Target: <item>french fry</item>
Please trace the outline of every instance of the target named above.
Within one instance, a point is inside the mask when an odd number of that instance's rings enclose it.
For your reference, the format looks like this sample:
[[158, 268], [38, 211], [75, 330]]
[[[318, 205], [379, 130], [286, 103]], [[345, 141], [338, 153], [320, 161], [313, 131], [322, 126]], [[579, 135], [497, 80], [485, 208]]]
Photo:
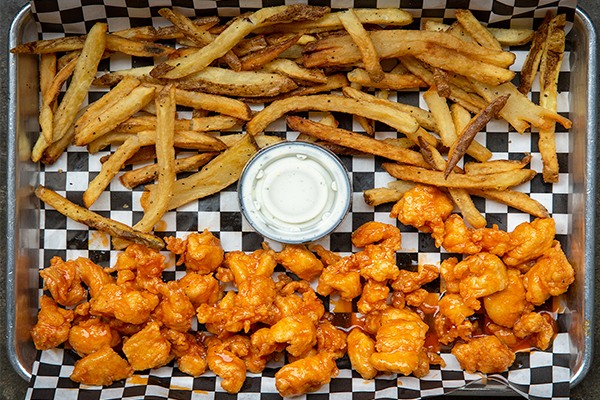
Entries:
[[475, 87], [477, 91], [486, 101], [490, 102], [499, 97], [506, 94], [511, 95], [506, 104], [499, 114], [503, 118], [513, 126], [518, 132], [522, 133], [528, 128], [530, 124], [541, 129], [549, 129], [552, 125], [552, 121], [558, 122], [569, 130], [572, 124], [570, 120], [552, 111], [536, 105], [529, 100], [526, 96], [519, 92], [515, 86], [509, 82], [495, 87], [479, 82], [472, 80], [471, 82]]
[[353, 9], [349, 9], [339, 14], [339, 19], [342, 24], [355, 43], [360, 53], [363, 64], [370, 80], [377, 83], [383, 80], [385, 76], [378, 57], [377, 52], [369, 35], [365, 28]]
[[358, 68], [348, 73], [347, 77], [350, 82], [358, 84], [365, 87], [393, 90], [400, 90], [412, 88], [425, 87], [428, 85], [427, 84], [412, 74], [404, 74], [382, 73], [382, 78], [377, 82], [372, 80], [367, 72], [364, 69]]
[[476, 115], [462, 131], [459, 138], [453, 143], [449, 151], [448, 160], [448, 164], [444, 172], [446, 177], [451, 173], [453, 169], [464, 155], [473, 141], [476, 134], [493, 118], [498, 114], [506, 104], [511, 94], [507, 94], [498, 97], [491, 102], [486, 108]]
[[[560, 14], [551, 21], [548, 29], [549, 31], [540, 64], [540, 106], [549, 110], [556, 112], [557, 108], [557, 86], [560, 69], [564, 53], [565, 43], [565, 14]], [[558, 159], [556, 154], [555, 133], [555, 123], [548, 129], [540, 129], [539, 135], [540, 135], [538, 144], [543, 163], [543, 178], [545, 182], [552, 183], [557, 183], [559, 180], [559, 170]]]
[[252, 37], [241, 40], [232, 50], [238, 57], [242, 57], [246, 55], [264, 48], [269, 45], [264, 35], [257, 35]]
[[57, 58], [56, 53], [45, 53], [40, 56], [40, 91], [43, 96], [47, 92], [51, 85], [56, 75], [57, 71]]
[[401, 192], [404, 193], [414, 188], [414, 187], [418, 185], [414, 182], [403, 180], [395, 180], [397, 181], [388, 182], [387, 187]]
[[550, 218], [550, 215], [547, 209], [540, 203], [535, 200], [530, 198], [527, 194], [513, 190], [507, 189], [502, 191], [470, 188], [466, 190], [472, 195], [496, 201], [502, 203], [539, 218]]
[[330, 91], [337, 89], [346, 87], [350, 84], [345, 75], [341, 73], [327, 76], [327, 82], [323, 84], [319, 84], [308, 86], [301, 86], [296, 89], [290, 91], [273, 97], [266, 97], [246, 98], [245, 103], [268, 102], [285, 99], [290, 97], [305, 96]]
[[277, 59], [261, 66], [259, 71], [282, 74], [292, 79], [323, 84], [327, 83], [327, 77], [321, 70], [304, 68], [291, 60], [281, 58], [283, 59]]
[[536, 171], [523, 169], [516, 171], [505, 172], [494, 174], [480, 175], [450, 174], [446, 180], [442, 171], [433, 171], [410, 165], [405, 165], [389, 163], [384, 163], [383, 167], [389, 174], [398, 179], [407, 180], [430, 185], [444, 187], [449, 187], [487, 189], [505, 190], [509, 188], [531, 180], [536, 175]]
[[[156, 33], [152, 36], [145, 38], [140, 38], [143, 40], [165, 40], [180, 39], [186, 36], [175, 26], [167, 26], [156, 29]], [[214, 27], [220, 22], [220, 18], [217, 16], [205, 16], [203, 17], [199, 17], [192, 21], [194, 24], [199, 26], [203, 30], [209, 30]]]
[[[132, 189], [137, 186], [143, 184], [148, 183], [156, 179], [159, 171], [158, 164], [153, 164], [126, 172], [119, 177], [122, 185], [128, 189]], [[199, 168], [207, 163], [219, 153], [213, 152], [207, 152], [187, 157], [176, 159], [175, 162], [175, 173], [186, 172]]]
[[[339, 125], [339, 123], [331, 113], [327, 113], [327, 115], [320, 120], [319, 123], [326, 126], [337, 128]], [[318, 138], [315, 137], [308, 134], [302, 133], [300, 133], [296, 140], [300, 140], [312, 142], [317, 142]]]
[[[134, 116], [121, 123], [110, 132], [112, 133], [135, 133], [148, 130], [155, 130], [157, 125], [157, 117], [154, 115], [150, 116]], [[185, 119], [175, 119], [175, 130], [189, 130], [191, 125], [191, 120]]]
[[89, 153], [94, 154], [113, 144], [121, 144], [125, 142], [129, 138], [136, 134], [135, 133], [115, 132], [110, 132], [96, 139], [87, 145], [87, 149]]
[[103, 217], [98, 214], [71, 202], [62, 196], [51, 190], [39, 185], [34, 192], [40, 200], [49, 205], [62, 214], [75, 221], [109, 234], [110, 236], [131, 241], [156, 250], [161, 250], [164, 246], [164, 242], [159, 237], [146, 233], [137, 231], [126, 225], [108, 218]]
[[[457, 132], [460, 134], [470, 122], [472, 117], [469, 111], [468, 111], [458, 103], [453, 103], [450, 108], [451, 115]], [[488, 160], [492, 157], [492, 152], [474, 139], [466, 152], [477, 161], [484, 162]]]
[[[58, 141], [54, 142], [44, 150], [40, 160], [45, 164], [50, 165], [55, 163], [66, 149], [69, 145], [73, 144], [75, 132], [73, 123], [71, 125], [65, 135]], [[79, 118], [87, 109], [88, 105], [79, 110], [75, 117], [75, 119]]]
[[95, 139], [107, 133], [113, 129], [119, 124], [127, 119], [140, 110], [153, 99], [155, 90], [153, 87], [141, 86], [137, 86], [128, 94], [116, 102], [109, 108], [100, 113], [86, 124], [76, 125], [76, 130], [75, 139], [78, 146], [86, 145]]
[[141, 132], [128, 138], [116, 151], [107, 162], [103, 163], [100, 173], [90, 183], [83, 195], [83, 201], [86, 208], [88, 208], [94, 203], [116, 175], [122, 167], [125, 162], [138, 151], [140, 147], [149, 145], [154, 143], [154, 132], [147, 131]]
[[82, 36], [73, 36], [44, 40], [40, 40], [23, 44], [10, 49], [10, 52], [16, 54], [38, 54], [51, 53], [66, 52], [83, 49], [86, 39], [86, 35]]
[[488, 27], [487, 29], [496, 39], [502, 46], [518, 46], [523, 45], [529, 42], [533, 39], [534, 35], [534, 31], [529, 29], [517, 29], [513, 28], [509, 29], [493, 28]]
[[441, 68], [433, 67], [433, 77], [435, 84], [436, 89], [440, 97], [448, 98], [451, 92], [450, 83], [449, 77], [447, 72]]
[[[355, 121], [359, 123], [364, 130], [366, 134], [370, 136], [374, 136], [375, 132], [375, 121], [372, 120], [363, 116], [358, 115], [354, 115], [353, 117]], [[363, 88], [359, 83], [352, 82], [349, 86], [353, 89], [359, 91]]]
[[244, 120], [249, 120], [253, 117], [250, 108], [244, 103], [238, 100], [233, 99], [221, 96], [204, 93], [188, 91], [180, 89], [176, 89], [176, 100], [177, 104], [194, 108], [200, 108], [205, 110], [217, 112], [226, 115], [235, 117]]
[[469, 162], [464, 165], [465, 172], [472, 175], [481, 174], [488, 174], [498, 172], [503, 172], [512, 171], [523, 168], [530, 163], [532, 156], [528, 155], [521, 160], [499, 160], [483, 162]]
[[419, 127], [415, 119], [406, 113], [397, 110], [391, 107], [343, 97], [335, 95], [314, 95], [312, 96], [298, 96], [276, 101], [255, 115], [253, 119], [246, 124], [246, 131], [252, 135], [256, 135], [265, 130], [269, 124], [289, 112], [307, 110], [336, 111], [361, 115], [385, 123], [403, 133], [410, 132], [415, 133]]
[[476, 41], [484, 47], [497, 50], [502, 50], [502, 47], [498, 41], [473, 15], [469, 10], [456, 10], [455, 13], [457, 19], [461, 24], [471, 35]]
[[386, 203], [395, 202], [399, 201], [403, 197], [403, 193], [393, 189], [387, 188], [375, 188], [373, 189], [365, 190], [363, 193], [364, 200], [367, 205], [371, 206], [375, 206]]
[[[158, 11], [160, 15], [175, 25], [179, 31], [180, 31], [197, 45], [201, 47], [206, 46], [215, 40], [214, 36], [206, 29], [194, 23], [187, 17], [168, 8], [163, 8]], [[239, 58], [230, 50], [222, 57], [223, 61], [229, 65], [229, 67], [235, 71], [241, 71], [241, 64]]]
[[535, 32], [531, 46], [520, 73], [519, 92], [525, 95], [530, 91], [534, 80], [537, 73], [548, 35], [548, 29], [550, 22], [552, 19], [552, 15], [549, 10], [541, 24]]
[[293, 129], [299, 132], [311, 135], [334, 144], [381, 156], [396, 161], [427, 168], [428, 164], [423, 159], [419, 153], [406, 149], [390, 145], [386, 143], [363, 135], [337, 128], [328, 127], [306, 119], [295, 116], [288, 116], [286, 119], [287, 124]]
[[106, 49], [117, 52], [139, 57], [163, 57], [175, 52], [174, 48], [156, 43], [150, 42], [135, 41], [116, 35], [106, 34]]
[[330, 10], [326, 7], [295, 5], [283, 6], [262, 8], [246, 18], [238, 18], [230, 25], [212, 42], [195, 53], [188, 56], [164, 62], [154, 68], [150, 74], [156, 78], [160, 77], [170, 79], [180, 78], [201, 70], [208, 66], [212, 61], [223, 56], [248, 34], [262, 26], [288, 21], [317, 19]]
[[423, 94], [423, 97], [428, 106], [431, 113], [436, 122], [436, 124], [443, 146], [450, 147], [456, 141], [457, 135], [455, 127], [445, 98], [440, 97], [435, 87], [431, 87], [428, 91]]
[[[247, 161], [258, 151], [258, 147], [252, 135], [246, 134], [231, 147], [215, 158], [210, 162], [199, 172], [187, 178], [176, 180], [172, 198], [169, 203], [168, 209], [172, 210], [191, 201], [208, 196], [221, 190], [238, 180], [242, 170]], [[156, 190], [154, 184], [146, 189], [147, 191], [142, 198], [142, 207], [147, 208], [147, 200], [151, 191]]]
[[402, 112], [410, 114], [419, 124], [421, 126], [426, 129], [434, 132], [438, 132], [438, 128], [434, 118], [429, 112], [418, 107], [396, 102], [381, 98], [376, 97], [367, 93], [360, 91], [350, 87], [346, 87], [344, 90], [344, 95], [348, 97], [356, 99], [392, 107]]
[[174, 85], [168, 85], [157, 94], [155, 101], [157, 109], [157, 127], [155, 135], [155, 145], [157, 157], [157, 167], [158, 171], [156, 188], [149, 205], [145, 212], [143, 218], [132, 228], [144, 232], [150, 232], [156, 224], [160, 221], [167, 210], [168, 204], [172, 195], [176, 177], [175, 164], [174, 139], [174, 129], [176, 112], [175, 89]]
[[[279, 24], [257, 29], [254, 33], [292, 32], [298, 32], [315, 33], [342, 29], [343, 26], [339, 18], [340, 12], [335, 13], [327, 13], [319, 19], [312, 21], [293, 22], [286, 24]], [[356, 9], [355, 13], [362, 24], [383, 24], [393, 26], [403, 26], [408, 25], [413, 22], [413, 18], [410, 14], [403, 10], [398, 8], [382, 8], [378, 9]]]
[[190, 129], [196, 131], [206, 132], [211, 131], [220, 131], [229, 129], [241, 124], [242, 120], [232, 117], [224, 115], [216, 115], [218, 116], [197, 117], [191, 119], [190, 125]]
[[90, 106], [86, 112], [81, 117], [77, 119], [74, 125], [76, 133], [80, 132], [84, 127], [98, 119], [101, 114], [108, 110], [112, 109], [119, 101], [130, 93], [134, 89], [140, 85], [140, 81], [132, 77], [126, 77], [108, 92]]
[[276, 58], [283, 52], [296, 44], [303, 34], [299, 33], [283, 42], [272, 45], [245, 56], [241, 60], [241, 70], [252, 70], [260, 67], [272, 61]]
[[75, 115], [81, 106], [85, 98], [96, 73], [101, 58], [105, 48], [105, 36], [107, 25], [102, 23], [96, 23], [91, 29], [87, 37], [73, 74], [71, 82], [55, 114], [53, 129], [53, 137], [52, 141], [58, 141], [63, 137], [71, 124], [73, 123]]

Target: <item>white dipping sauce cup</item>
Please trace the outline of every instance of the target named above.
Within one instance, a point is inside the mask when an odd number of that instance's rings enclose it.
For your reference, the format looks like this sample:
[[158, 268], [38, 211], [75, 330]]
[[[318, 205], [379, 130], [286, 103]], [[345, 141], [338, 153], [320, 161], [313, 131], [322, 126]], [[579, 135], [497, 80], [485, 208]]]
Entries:
[[269, 239], [283, 243], [305, 243], [317, 240], [329, 234], [343, 221], [350, 207], [352, 190], [347, 170], [336, 155], [322, 147], [308, 142], [294, 141], [275, 144], [259, 151], [244, 167], [238, 185], [238, 195], [242, 213], [251, 226], [260, 234]]

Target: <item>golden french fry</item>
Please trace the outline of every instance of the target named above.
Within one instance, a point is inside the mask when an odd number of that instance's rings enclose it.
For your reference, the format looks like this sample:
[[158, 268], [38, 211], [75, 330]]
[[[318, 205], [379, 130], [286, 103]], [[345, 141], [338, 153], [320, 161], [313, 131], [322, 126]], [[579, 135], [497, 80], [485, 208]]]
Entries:
[[473, 141], [476, 134], [493, 118], [499, 113], [506, 104], [511, 94], [506, 94], [495, 99], [484, 109], [473, 118], [462, 131], [459, 138], [451, 145], [448, 158], [448, 164], [445, 170], [445, 176], [447, 177], [467, 151]]
[[550, 218], [550, 215], [548, 211], [542, 204], [535, 200], [530, 198], [527, 194], [509, 189], [501, 191], [484, 189], [477, 189], [472, 188], [467, 189], [470, 194], [499, 202], [520, 210], [536, 217], [541, 218]]
[[395, 180], [397, 181], [388, 182], [387, 187], [394, 190], [402, 192], [403, 194], [408, 191], [414, 188], [414, 187], [418, 185], [414, 182], [403, 180]]
[[172, 79], [180, 78], [201, 70], [208, 66], [212, 61], [223, 56], [229, 51], [241, 40], [251, 32], [263, 26], [285, 21], [317, 19], [329, 11], [329, 7], [321, 7], [301, 5], [289, 5], [283, 6], [262, 8], [246, 18], [239, 18], [234, 21], [213, 41], [195, 53], [178, 59], [166, 61], [155, 67], [151, 72], [151, 76]]
[[264, 48], [269, 45], [264, 35], [257, 35], [252, 37], [241, 40], [232, 50], [238, 57], [242, 57], [246, 55]]
[[302, 35], [303, 34], [299, 33], [283, 42], [268, 46], [253, 53], [247, 55], [241, 59], [241, 70], [252, 70], [260, 67], [272, 61], [279, 56], [283, 52], [298, 42]]
[[83, 195], [83, 201], [86, 208], [88, 208], [94, 203], [116, 175], [122, 167], [124, 163], [140, 149], [140, 147], [149, 145], [154, 143], [154, 132], [147, 131], [141, 132], [128, 138], [116, 151], [107, 162], [103, 163], [100, 173], [90, 183]]
[[140, 26], [142, 27], [137, 27], [120, 30], [112, 33], [114, 35], [118, 36], [132, 40], [149, 41], [155, 40], [155, 37], [157, 33], [157, 29], [152, 26]]
[[286, 119], [287, 124], [293, 129], [299, 132], [304, 133], [335, 144], [372, 154], [378, 155], [396, 161], [427, 168], [428, 166], [419, 153], [406, 149], [390, 145], [386, 143], [363, 135], [337, 128], [330, 127], [296, 116], [288, 116]]
[[[156, 33], [154, 36], [142, 39], [146, 40], [165, 40], [180, 39], [186, 37], [177, 27], [173, 26], [169, 26], [156, 29]], [[196, 25], [200, 26], [204, 30], [208, 30], [216, 26], [220, 22], [220, 18], [217, 16], [205, 16], [203, 17], [199, 17], [192, 21]]]
[[529, 42], [533, 39], [534, 35], [534, 31], [529, 29], [517, 29], [511, 28], [507, 29], [497, 28], [492, 28], [488, 27], [487, 29], [496, 39], [501, 45], [506, 46], [518, 46], [523, 45]]
[[[559, 74], [565, 47], [565, 14], [560, 14], [549, 23], [548, 36], [541, 60], [540, 65], [540, 106], [555, 112], [557, 109], [557, 87]], [[557, 183], [559, 180], [559, 170], [558, 159], [556, 154], [555, 133], [555, 123], [548, 129], [540, 129], [539, 136], [539, 148], [543, 163], [543, 177], [545, 182], [552, 183]]]
[[[295, 22], [284, 24], [278, 24], [262, 28], [255, 30], [256, 33], [291, 32], [299, 32], [314, 33], [342, 29], [343, 26], [339, 18], [340, 12], [335, 13], [328, 13], [314, 21], [309, 21]], [[355, 9], [356, 14], [361, 23], [366, 24], [377, 24], [393, 26], [404, 26], [413, 22], [413, 17], [407, 12], [399, 8], [390, 8], [370, 9], [367, 8], [363, 9]]]
[[[157, 122], [157, 117], [154, 115], [150, 116], [134, 116], [121, 123], [109, 133], [136, 133], [148, 130], [156, 130]], [[191, 120], [183, 119], [175, 119], [175, 130], [189, 130], [191, 125]], [[155, 104], [153, 102], [148, 104]]]
[[[453, 103], [450, 108], [451, 115], [457, 132], [460, 134], [470, 122], [472, 117], [469, 111], [457, 103]], [[467, 153], [476, 160], [482, 162], [489, 160], [492, 156], [492, 152], [475, 140], [474, 140], [468, 148]]]
[[327, 82], [323, 84], [318, 84], [310, 86], [301, 86], [296, 89], [290, 91], [273, 97], [264, 97], [246, 98], [245, 103], [253, 103], [257, 102], [259, 103], [285, 99], [290, 97], [305, 96], [323, 92], [331, 91], [337, 89], [346, 87], [350, 84], [344, 74], [336, 74], [327, 76]]
[[457, 19], [464, 28], [478, 43], [487, 48], [497, 50], [502, 50], [502, 47], [498, 41], [473, 15], [470, 10], [456, 10], [455, 13]]
[[372, 80], [367, 72], [364, 69], [358, 68], [348, 73], [347, 77], [350, 82], [356, 83], [362, 86], [382, 89], [399, 90], [428, 86], [426, 83], [412, 74], [407, 74], [383, 73], [382, 78], [377, 82]]
[[398, 201], [403, 197], [403, 193], [399, 191], [393, 189], [387, 188], [375, 188], [373, 189], [365, 190], [363, 193], [364, 200], [367, 205], [371, 206], [375, 206], [386, 203], [394, 203]]
[[116, 221], [101, 216], [87, 209], [73, 203], [51, 190], [39, 184], [34, 193], [40, 200], [56, 209], [60, 213], [75, 221], [107, 233], [111, 236], [131, 241], [156, 250], [161, 250], [164, 246], [164, 242], [159, 237], [146, 233], [137, 231], [126, 225]]
[[[210, 162], [199, 172], [187, 178], [176, 180], [172, 198], [169, 203], [168, 209], [172, 210], [191, 201], [208, 196], [221, 190], [233, 183], [238, 179], [244, 166], [249, 159], [258, 151], [258, 147], [252, 135], [246, 134], [231, 147], [215, 158]], [[147, 208], [147, 197], [152, 195], [148, 194], [145, 201], [142, 202], [142, 207]], [[150, 192], [156, 190], [154, 184], [146, 189]]]
[[117, 103], [130, 93], [133, 89], [140, 85], [140, 81], [132, 77], [126, 77], [113, 88], [90, 106], [86, 112], [75, 122], [75, 130], [77, 134], [79, 132], [91, 123], [98, 119], [101, 114], [115, 107]]
[[246, 124], [246, 131], [250, 134], [255, 135], [265, 130], [269, 124], [282, 116], [288, 112], [306, 110], [336, 111], [361, 115], [385, 123], [403, 133], [410, 132], [415, 133], [419, 127], [415, 119], [409, 115], [391, 107], [348, 98], [335, 95], [314, 95], [312, 96], [298, 96], [276, 101], [255, 115], [253, 119]]
[[200, 108], [205, 110], [212, 111], [244, 120], [249, 120], [253, 117], [251, 111], [248, 105], [238, 100], [216, 95], [198, 92], [194, 92], [180, 89], [176, 89], [176, 100], [177, 104], [194, 108]]
[[[58, 141], [54, 142], [44, 150], [40, 160], [45, 164], [51, 165], [58, 160], [58, 159], [67, 148], [69, 146], [73, 143], [75, 134], [74, 125], [72, 124], [69, 128], [64, 136]], [[76, 119], [80, 117], [86, 111], [89, 106], [85, 106], [75, 116]]]
[[76, 130], [75, 139], [78, 146], [86, 145], [95, 139], [109, 132], [131, 116], [139, 111], [153, 99], [155, 90], [153, 87], [141, 86], [136, 86], [131, 92], [115, 102], [112, 106], [100, 113], [86, 124], [77, 125]]
[[106, 49], [117, 52], [139, 57], [163, 57], [175, 52], [174, 48], [156, 43], [150, 42], [135, 41], [119, 36], [111, 34], [106, 34]]
[[125, 142], [129, 138], [133, 136], [138, 132], [133, 133], [121, 132], [110, 132], [96, 139], [87, 145], [87, 149], [89, 153], [94, 154], [113, 144], [121, 144]]
[[82, 36], [77, 36], [65, 37], [53, 39], [36, 41], [23, 44], [10, 49], [10, 52], [16, 54], [39, 54], [50, 53], [67, 52], [82, 49], [86, 39], [86, 35]]
[[260, 71], [282, 74], [296, 80], [323, 84], [327, 83], [327, 77], [321, 70], [304, 68], [292, 60], [280, 58], [282, 59], [277, 59], [261, 66], [259, 70]]
[[450, 174], [446, 180], [444, 177], [444, 173], [440, 171], [433, 171], [409, 165], [405, 165], [389, 163], [384, 163], [383, 168], [394, 177], [398, 179], [407, 180], [430, 185], [444, 187], [455, 187], [468, 189], [470, 188], [503, 190], [531, 180], [536, 175], [536, 171], [522, 169], [517, 171], [503, 172], [495, 174], [479, 175], [455, 174]]
[[499, 160], [483, 162], [469, 162], [464, 165], [465, 172], [472, 175], [481, 174], [487, 174], [499, 172], [513, 171], [524, 167], [531, 162], [532, 156], [528, 155], [521, 160]]
[[534, 104], [524, 95], [510, 82], [497, 86], [492, 86], [472, 80], [471, 82], [475, 87], [478, 93], [489, 102], [505, 94], [510, 94], [510, 97], [499, 115], [512, 125], [518, 132], [522, 133], [528, 128], [530, 124], [541, 129], [549, 129], [552, 125], [552, 121], [560, 122], [565, 128], [569, 129], [572, 124], [570, 120], [553, 111], [544, 108]]
[[87, 37], [73, 74], [71, 82], [55, 114], [53, 129], [53, 142], [61, 139], [74, 121], [75, 115], [79, 110], [85, 98], [96, 73], [98, 65], [105, 49], [105, 36], [107, 25], [103, 23], [96, 23], [91, 29]]
[[435, 83], [436, 89], [440, 97], [448, 98], [451, 92], [449, 75], [445, 70], [436, 67], [432, 67], [433, 73], [433, 78]]
[[[156, 179], [159, 171], [158, 164], [153, 164], [126, 172], [118, 178], [120, 179], [122, 185], [128, 189], [132, 189], [136, 186], [150, 182]], [[199, 168], [207, 163], [219, 153], [207, 152], [175, 160], [175, 173], [186, 172]]]
[[379, 82], [384, 79], [384, 73], [380, 63], [378, 55], [371, 38], [353, 9], [349, 9], [339, 14], [339, 19], [342, 24], [356, 45], [361, 55], [361, 58], [369, 78], [374, 82]]
[[57, 57], [56, 53], [45, 53], [40, 56], [40, 91], [43, 97], [50, 87], [56, 75], [57, 71]]
[[455, 127], [445, 98], [441, 97], [435, 88], [436, 87], [431, 87], [428, 91], [423, 94], [423, 97], [430, 110], [431, 114], [435, 120], [439, 135], [444, 146], [449, 147], [456, 141], [457, 135]]
[[218, 116], [197, 117], [191, 119], [190, 126], [190, 130], [205, 132], [212, 131], [220, 131], [229, 129], [241, 124], [242, 120], [232, 117], [224, 115], [216, 115]]
[[519, 91], [525, 95], [531, 90], [531, 87], [536, 76], [543, 52], [548, 35], [548, 29], [550, 22], [552, 19], [552, 15], [549, 10], [541, 24], [535, 32], [531, 46], [520, 73]]
[[176, 177], [175, 164], [174, 139], [174, 133], [176, 112], [175, 89], [174, 85], [168, 85], [157, 94], [155, 101], [157, 109], [157, 126], [155, 136], [155, 146], [157, 158], [157, 165], [158, 171], [156, 188], [154, 194], [151, 199], [149, 207], [146, 209], [143, 218], [132, 228], [144, 232], [150, 232], [153, 228], [162, 218], [167, 211], [167, 207], [173, 192], [174, 185]]

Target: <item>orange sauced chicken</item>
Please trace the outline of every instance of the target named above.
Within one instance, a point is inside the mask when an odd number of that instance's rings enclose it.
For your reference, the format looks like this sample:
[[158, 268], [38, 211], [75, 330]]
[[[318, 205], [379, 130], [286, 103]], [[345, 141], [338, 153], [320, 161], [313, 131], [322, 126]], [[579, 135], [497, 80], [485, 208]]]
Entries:
[[[454, 344], [452, 351], [465, 371], [504, 372], [515, 360], [514, 350], [520, 346], [547, 349], [557, 330], [551, 314], [534, 309], [550, 298], [565, 292], [574, 279], [574, 271], [554, 236], [554, 221], [541, 219], [519, 225], [513, 232], [503, 232], [496, 227], [473, 229], [458, 215], [452, 215], [446, 196], [436, 189], [417, 187], [393, 208], [401, 221], [433, 234], [437, 244], [464, 257], [444, 257], [439, 265], [421, 263], [411, 272], [396, 265], [396, 254], [401, 248], [401, 232], [396, 226], [370, 221], [352, 233], [352, 245], [361, 250], [343, 257], [318, 245], [288, 245], [278, 253], [266, 245], [251, 253], [239, 251], [224, 253], [218, 240], [208, 230], [182, 239], [166, 238], [170, 250], [179, 256], [177, 265], [185, 264], [186, 273], [177, 280], [165, 281], [162, 273], [168, 268], [166, 255], [136, 244], [127, 247], [112, 268], [103, 268], [84, 258], [68, 262], [56, 258], [40, 273], [51, 296], [42, 296], [38, 322], [30, 331], [37, 349], [49, 349], [65, 342], [82, 357], [75, 365], [71, 379], [89, 385], [107, 385], [130, 376], [135, 371], [161, 367], [174, 360], [181, 371], [197, 378], [209, 369], [220, 377], [222, 389], [233, 394], [241, 390], [248, 373], [262, 373], [270, 360], [288, 360], [275, 375], [275, 384], [281, 396], [295, 396], [319, 389], [338, 374], [336, 360], [347, 355], [353, 368], [365, 379], [391, 373], [422, 377], [429, 373], [430, 364], [444, 365], [439, 346]], [[319, 296], [335, 295], [361, 314], [352, 316], [351, 330], [327, 310]], [[207, 332], [192, 331], [194, 316]], [[428, 291], [439, 277], [440, 293]], [[274, 272], [279, 264], [294, 275]]]

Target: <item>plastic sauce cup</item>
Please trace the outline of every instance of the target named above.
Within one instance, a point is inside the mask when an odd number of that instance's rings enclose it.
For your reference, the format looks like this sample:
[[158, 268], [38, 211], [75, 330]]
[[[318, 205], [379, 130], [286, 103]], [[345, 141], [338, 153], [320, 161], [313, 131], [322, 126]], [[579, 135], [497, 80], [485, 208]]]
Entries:
[[251, 226], [260, 234], [269, 239], [284, 243], [305, 243], [317, 240], [329, 234], [343, 221], [350, 207], [352, 192], [347, 170], [336, 155], [324, 148], [308, 142], [281, 142], [261, 150], [246, 164], [240, 178], [238, 186], [238, 196], [242, 213]]

